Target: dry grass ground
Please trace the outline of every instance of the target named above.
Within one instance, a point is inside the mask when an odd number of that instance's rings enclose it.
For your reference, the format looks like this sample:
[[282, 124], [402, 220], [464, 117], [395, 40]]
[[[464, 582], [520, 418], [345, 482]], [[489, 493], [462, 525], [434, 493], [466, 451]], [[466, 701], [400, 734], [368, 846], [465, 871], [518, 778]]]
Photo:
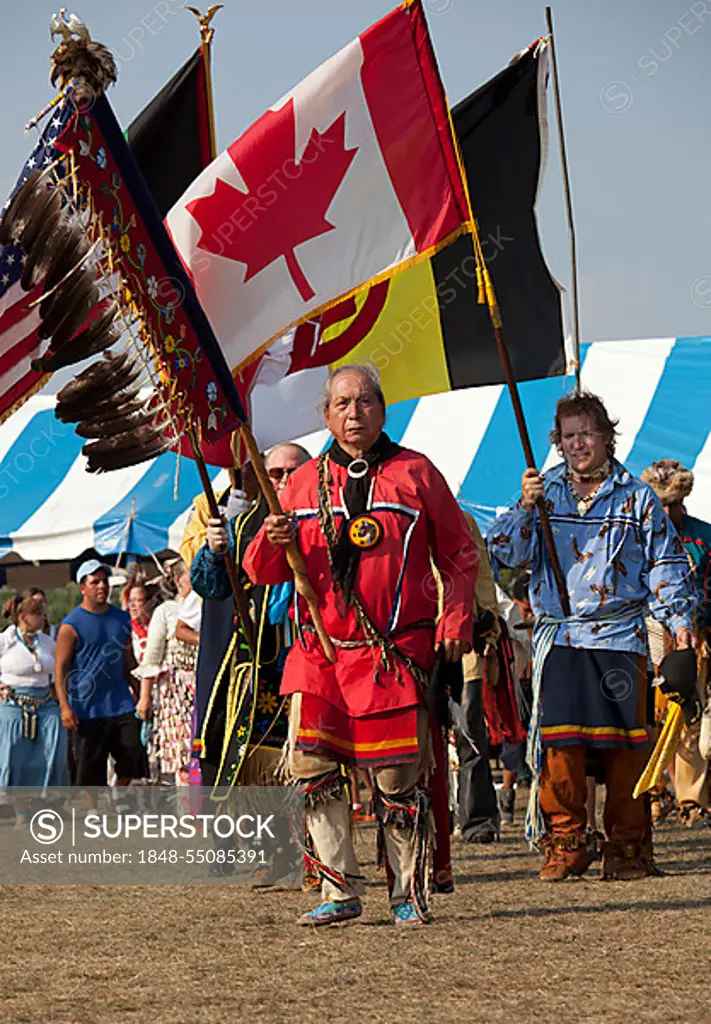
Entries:
[[518, 833], [508, 832], [497, 846], [473, 847], [455, 842], [457, 894], [433, 898], [434, 926], [402, 932], [391, 925], [383, 883], [373, 865], [373, 829], [360, 829], [359, 845], [369, 880], [364, 916], [359, 923], [312, 932], [293, 927], [293, 918], [314, 904], [314, 896], [292, 891], [255, 891], [225, 887], [21, 887], [0, 889], [3, 962], [0, 1019], [5, 1024], [229, 1024], [255, 1021], [278, 1022], [479, 1021], [488, 1024], [577, 1020], [592, 1024], [646, 1024], [650, 1022], [711, 1022], [709, 955], [711, 948], [711, 830], [692, 831], [666, 825], [659, 834], [658, 858], [668, 875], [635, 883], [601, 883], [596, 865], [585, 879], [547, 886], [536, 881], [537, 859], [527, 853]]

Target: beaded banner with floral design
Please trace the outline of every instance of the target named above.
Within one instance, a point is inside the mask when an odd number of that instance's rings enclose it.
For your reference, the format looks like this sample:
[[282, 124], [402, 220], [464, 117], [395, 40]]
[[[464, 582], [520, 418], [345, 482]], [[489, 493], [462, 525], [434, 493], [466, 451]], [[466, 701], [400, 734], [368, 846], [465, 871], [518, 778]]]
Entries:
[[149, 194], [106, 98], [102, 96], [87, 110], [77, 112], [63, 138], [60, 148], [72, 154], [83, 199], [91, 199], [93, 220], [102, 223], [104, 243], [110, 248], [113, 265], [123, 280], [123, 304], [141, 321], [141, 337], [150, 342], [155, 371], [165, 402], [169, 402], [181, 427], [191, 417], [207, 442], [213, 442], [246, 419], [235, 385], [212, 331]]

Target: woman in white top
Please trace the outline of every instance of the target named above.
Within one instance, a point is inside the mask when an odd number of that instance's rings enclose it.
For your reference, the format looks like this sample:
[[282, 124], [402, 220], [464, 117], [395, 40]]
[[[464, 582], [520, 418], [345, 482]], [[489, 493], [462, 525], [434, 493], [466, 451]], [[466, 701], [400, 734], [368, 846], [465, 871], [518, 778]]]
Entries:
[[13, 624], [0, 634], [0, 787], [15, 786], [41, 787], [66, 785], [68, 781], [66, 730], [62, 727], [59, 707], [55, 700], [51, 682], [54, 666], [55, 641], [42, 632], [44, 617], [41, 603], [33, 596], [12, 603], [10, 614]]
[[183, 560], [177, 560], [171, 567], [171, 581], [175, 599], [164, 601], [154, 612], [150, 622], [143, 659], [135, 674], [153, 679], [153, 729], [149, 745], [149, 759], [153, 776], [169, 776], [179, 783], [188, 783], [192, 738], [192, 723], [195, 699], [195, 674], [196, 648], [176, 639], [176, 627], [190, 606], [191, 597], [198, 598], [191, 589], [189, 573]]

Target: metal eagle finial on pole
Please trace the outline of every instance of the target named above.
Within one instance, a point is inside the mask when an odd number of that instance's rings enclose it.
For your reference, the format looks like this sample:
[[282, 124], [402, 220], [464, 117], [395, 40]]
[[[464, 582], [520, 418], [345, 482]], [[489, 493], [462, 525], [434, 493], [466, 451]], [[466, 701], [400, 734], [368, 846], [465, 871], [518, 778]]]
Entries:
[[191, 11], [197, 19], [199, 24], [202, 42], [207, 45], [211, 43], [214, 36], [214, 28], [211, 27], [211, 23], [218, 10], [222, 9], [225, 5], [220, 4], [209, 7], [205, 14], [195, 7], [186, 5], [184, 9]]

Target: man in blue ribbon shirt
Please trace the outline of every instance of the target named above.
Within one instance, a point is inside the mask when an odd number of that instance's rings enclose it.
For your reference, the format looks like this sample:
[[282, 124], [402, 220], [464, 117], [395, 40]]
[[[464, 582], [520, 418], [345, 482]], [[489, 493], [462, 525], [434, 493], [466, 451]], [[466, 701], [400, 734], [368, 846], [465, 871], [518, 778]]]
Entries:
[[[615, 457], [615, 426], [599, 397], [584, 393], [564, 397], [558, 403], [551, 440], [565, 460], [542, 476], [533, 468], [523, 474], [521, 500], [493, 523], [487, 538], [494, 566], [529, 568], [531, 605], [536, 618], [534, 662], [534, 704], [527, 754], [534, 778], [526, 832], [531, 845], [541, 844], [546, 854], [540, 878], [550, 882], [585, 873], [590, 862], [586, 846], [586, 752], [600, 750], [607, 789], [603, 878], [634, 879], [655, 873], [647, 801], [633, 798], [631, 793], [647, 759], [646, 698], [647, 641], [643, 614], [651, 614], [675, 635], [679, 648], [695, 644], [691, 630], [695, 603], [688, 561], [678, 536], [652, 488], [632, 476]], [[544, 498], [570, 600], [571, 616], [565, 618], [543, 539], [536, 504]]]

